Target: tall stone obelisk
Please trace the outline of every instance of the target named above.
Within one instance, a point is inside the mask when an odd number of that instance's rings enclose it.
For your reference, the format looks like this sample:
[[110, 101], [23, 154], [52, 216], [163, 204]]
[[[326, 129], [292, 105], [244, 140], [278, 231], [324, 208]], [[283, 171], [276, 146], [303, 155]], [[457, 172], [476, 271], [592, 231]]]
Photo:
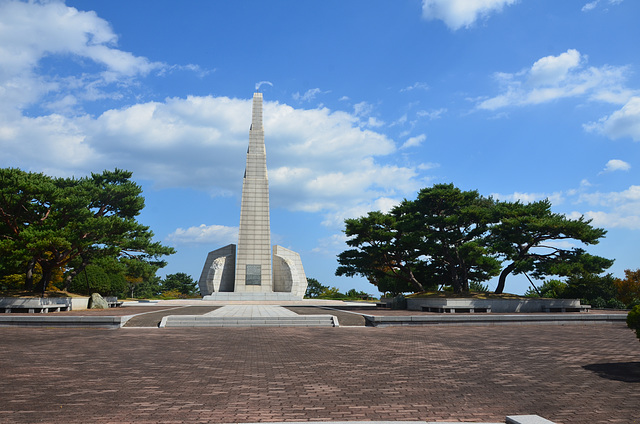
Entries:
[[266, 159], [266, 153], [262, 118], [263, 98], [262, 93], [257, 92], [253, 94], [252, 119], [250, 130], [249, 145], [246, 158], [246, 165], [243, 183], [235, 282], [235, 292], [272, 292], [271, 248], [270, 234], [269, 192]]
[[208, 253], [199, 281], [200, 292], [205, 300], [247, 300], [278, 301], [303, 299], [307, 286], [307, 281], [300, 255], [293, 251], [280, 246], [273, 246], [273, 255], [271, 255], [269, 194], [264, 136], [262, 117], [263, 98], [262, 93], [256, 92], [253, 97], [252, 118], [243, 184], [238, 245], [230, 244]]

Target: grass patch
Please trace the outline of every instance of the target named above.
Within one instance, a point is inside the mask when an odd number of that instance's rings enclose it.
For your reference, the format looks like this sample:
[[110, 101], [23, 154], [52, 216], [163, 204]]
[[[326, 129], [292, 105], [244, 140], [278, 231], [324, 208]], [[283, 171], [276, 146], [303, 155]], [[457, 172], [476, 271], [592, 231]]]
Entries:
[[[30, 291], [18, 290], [7, 290], [3, 291], [0, 291], [0, 297], [17, 298], [37, 298], [42, 297], [40, 293], [35, 293]], [[56, 298], [79, 297], [87, 297], [87, 296], [75, 294], [64, 291], [46, 291], [44, 295], [45, 298]]]

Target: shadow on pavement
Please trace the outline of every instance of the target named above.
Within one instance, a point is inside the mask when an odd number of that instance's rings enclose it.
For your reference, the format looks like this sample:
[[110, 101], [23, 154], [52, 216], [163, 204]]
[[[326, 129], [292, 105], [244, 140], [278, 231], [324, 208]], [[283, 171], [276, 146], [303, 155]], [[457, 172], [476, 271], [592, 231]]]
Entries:
[[630, 383], [640, 383], [640, 362], [623, 362], [619, 363], [606, 363], [592, 364], [583, 366], [584, 369], [591, 371], [603, 378]]

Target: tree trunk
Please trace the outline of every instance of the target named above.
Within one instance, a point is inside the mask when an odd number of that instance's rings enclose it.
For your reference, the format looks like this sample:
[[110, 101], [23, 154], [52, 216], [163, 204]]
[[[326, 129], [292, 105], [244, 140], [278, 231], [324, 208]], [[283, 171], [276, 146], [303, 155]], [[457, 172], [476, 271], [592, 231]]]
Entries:
[[412, 271], [409, 271], [410, 279], [411, 284], [417, 289], [417, 292], [422, 292], [424, 291], [424, 287], [423, 286], [415, 277]]
[[33, 275], [34, 269], [36, 262], [33, 258], [29, 260], [29, 261], [26, 268], [26, 271], [25, 276], [26, 274], [25, 283], [25, 290], [28, 291], [32, 291], [33, 289]]
[[46, 290], [46, 288], [51, 279], [52, 275], [52, 270], [43, 268], [42, 275], [42, 276], [35, 289], [37, 291], [41, 293], [42, 297], [44, 297]]
[[499, 277], [499, 279], [498, 284], [494, 292], [496, 294], [502, 294], [504, 289], [507, 276], [512, 272], [516, 265], [516, 262], [513, 262], [503, 269]]
[[65, 276], [65, 291], [68, 291], [71, 283], [73, 279], [76, 276], [81, 272], [87, 268], [85, 267], [89, 264], [83, 260], [82, 264], [79, 267], [75, 268], [71, 271]]
[[455, 265], [451, 264], [448, 266], [450, 275], [451, 285], [455, 294], [461, 293], [462, 289], [461, 282], [457, 271]]

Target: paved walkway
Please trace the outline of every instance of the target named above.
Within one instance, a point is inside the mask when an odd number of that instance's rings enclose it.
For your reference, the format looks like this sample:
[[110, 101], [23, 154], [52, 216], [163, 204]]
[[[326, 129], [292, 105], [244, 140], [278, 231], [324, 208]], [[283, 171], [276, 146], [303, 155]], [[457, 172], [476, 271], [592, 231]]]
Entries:
[[[136, 315], [134, 316], [125, 323], [124, 327], [130, 328], [135, 327], [152, 327], [157, 328], [162, 320], [162, 318], [168, 315], [196, 315], [208, 313], [214, 311], [220, 307], [216, 306], [185, 306], [177, 307], [167, 307], [159, 308], [155, 307], [150, 311], [144, 311], [142, 312], [136, 311]], [[119, 312], [125, 312], [131, 308], [116, 308], [122, 310]]]
[[206, 316], [227, 317], [286, 317], [297, 316], [297, 314], [281, 306], [267, 305], [227, 305], [208, 313], [203, 314]]
[[124, 329], [118, 330], [42, 328], [0, 328], [0, 423], [236, 423], [290, 421], [365, 421], [369, 420], [503, 422], [506, 415], [536, 414], [560, 424], [581, 423], [631, 423], [638, 420], [640, 397], [640, 345], [632, 331], [620, 324], [547, 326], [446, 327], [440, 326], [372, 328], [276, 328]]

